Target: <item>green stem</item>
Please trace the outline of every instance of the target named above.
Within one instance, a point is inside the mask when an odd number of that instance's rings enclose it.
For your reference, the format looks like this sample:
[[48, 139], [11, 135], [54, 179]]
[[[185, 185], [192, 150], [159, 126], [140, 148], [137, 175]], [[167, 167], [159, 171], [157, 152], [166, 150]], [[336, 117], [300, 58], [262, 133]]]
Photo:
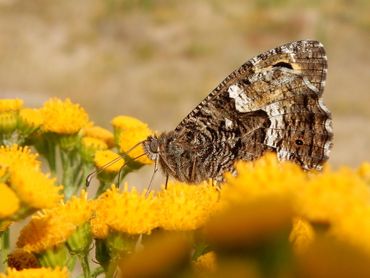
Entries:
[[83, 272], [84, 278], [90, 278], [91, 276], [90, 266], [88, 260], [88, 256], [83, 254], [78, 255], [78, 256], [81, 266], [83, 270]]
[[101, 274], [105, 272], [104, 271], [103, 267], [99, 267], [97, 268], [91, 273], [91, 277], [94, 278], [95, 278]]
[[4, 272], [7, 266], [7, 257], [9, 253], [10, 243], [9, 228], [7, 229], [1, 233], [0, 238], [1, 257], [0, 258], [2, 263], [0, 265], [0, 270]]
[[64, 187], [64, 190], [65, 200], [69, 200], [76, 190], [76, 185], [74, 184], [73, 177], [74, 176], [73, 169], [71, 162], [72, 159], [68, 156], [71, 154], [65, 151], [61, 150], [61, 159], [63, 171], [62, 178], [62, 183]]

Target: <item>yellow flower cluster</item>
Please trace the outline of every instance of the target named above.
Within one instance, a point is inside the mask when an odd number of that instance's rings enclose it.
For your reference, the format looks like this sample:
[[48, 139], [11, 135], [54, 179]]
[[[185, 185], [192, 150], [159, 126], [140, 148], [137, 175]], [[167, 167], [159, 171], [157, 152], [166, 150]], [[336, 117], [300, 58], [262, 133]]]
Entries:
[[59, 245], [67, 241], [68, 239], [77, 228], [87, 222], [90, 218], [92, 214], [93, 208], [92, 202], [88, 202], [86, 192], [82, 192], [79, 198], [74, 196], [65, 204], [63, 203], [50, 209], [40, 212], [33, 216], [31, 221], [21, 230], [20, 235], [17, 242], [17, 246], [29, 252], [39, 253]]
[[11, 268], [7, 270], [7, 274], [1, 274], [0, 272], [0, 278], [53, 278], [68, 278], [69, 276], [68, 272], [66, 268], [58, 268], [54, 269], [48, 268], [33, 268], [21, 270], [17, 270]]
[[[121, 168], [124, 164], [124, 159], [118, 154], [112, 151], [108, 150], [103, 150], [101, 151], [97, 151], [95, 154], [94, 159], [94, 163], [97, 169], [102, 169], [104, 166], [104, 170], [105, 172], [118, 173]], [[106, 167], [107, 163], [117, 160], [116, 162]]]
[[156, 228], [160, 228], [170, 231], [185, 231], [198, 229], [204, 224], [212, 213], [216, 210], [220, 193], [209, 183], [193, 186], [183, 183], [170, 183], [167, 190], [163, 190], [156, 196], [152, 194], [146, 197], [144, 193], [138, 193], [135, 188], [128, 192], [127, 184], [123, 192], [119, 192], [116, 187], [112, 186], [112, 188], [98, 198], [96, 202], [95, 215], [91, 222], [93, 234], [97, 238], [106, 238], [110, 230], [130, 234], [147, 234]]
[[[112, 124], [114, 129], [115, 139], [119, 146], [121, 152], [125, 153], [132, 158], [136, 157], [145, 153], [142, 144], [133, 149], [132, 148], [136, 145], [144, 140], [153, 133], [146, 124], [137, 119], [127, 116], [117, 116], [112, 120]], [[146, 155], [137, 159], [136, 161], [145, 164], [149, 164], [154, 163]]]
[[80, 107], [80, 105], [72, 103], [70, 99], [66, 99], [65, 101], [55, 98], [53, 98], [45, 102], [42, 109], [42, 113], [44, 121], [43, 126], [43, 130], [47, 132], [52, 132], [62, 134], [72, 134], [76, 133], [88, 124], [88, 116], [84, 109]]
[[0, 102], [0, 113], [5, 112], [13, 111], [17, 111], [21, 109], [23, 105], [23, 100], [19, 99], [1, 99]]
[[37, 158], [37, 155], [31, 152], [29, 148], [25, 147], [20, 147], [16, 145], [13, 145], [9, 147], [0, 147], [0, 164], [2, 167], [2, 183], [0, 183], [0, 190], [3, 192], [0, 195], [1, 202], [0, 218], [6, 218], [10, 217], [17, 212], [21, 204], [26, 207], [23, 209], [36, 209], [49, 208], [57, 204], [62, 198], [61, 192], [62, 186], [55, 186], [55, 179], [49, 177], [41, 172], [40, 166], [40, 162]]

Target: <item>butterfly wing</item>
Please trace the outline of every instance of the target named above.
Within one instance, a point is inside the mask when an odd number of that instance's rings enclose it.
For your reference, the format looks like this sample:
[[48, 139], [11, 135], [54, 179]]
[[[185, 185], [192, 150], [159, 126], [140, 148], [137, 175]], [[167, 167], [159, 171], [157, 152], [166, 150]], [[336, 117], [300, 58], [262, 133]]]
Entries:
[[232, 73], [199, 104], [175, 129], [175, 133], [184, 140], [189, 142], [201, 153], [210, 160], [209, 165], [214, 167], [213, 172], [221, 172], [231, 168], [236, 159], [251, 160], [258, 158], [267, 150], [276, 151], [280, 159], [295, 161], [305, 169], [318, 168], [327, 160], [332, 142], [331, 117], [321, 98], [325, 84], [327, 68], [327, 61], [323, 45], [317, 41], [302, 40], [286, 44], [261, 54], [248, 61]]

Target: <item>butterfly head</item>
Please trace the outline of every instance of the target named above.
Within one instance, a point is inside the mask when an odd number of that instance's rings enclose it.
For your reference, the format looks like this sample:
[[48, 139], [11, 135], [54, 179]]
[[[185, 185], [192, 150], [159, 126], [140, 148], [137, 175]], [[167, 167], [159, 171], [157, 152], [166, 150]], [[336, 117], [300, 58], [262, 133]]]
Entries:
[[143, 143], [143, 148], [146, 154], [150, 159], [154, 161], [158, 159], [159, 153], [159, 144], [158, 137], [155, 135], [151, 136], [149, 136]]

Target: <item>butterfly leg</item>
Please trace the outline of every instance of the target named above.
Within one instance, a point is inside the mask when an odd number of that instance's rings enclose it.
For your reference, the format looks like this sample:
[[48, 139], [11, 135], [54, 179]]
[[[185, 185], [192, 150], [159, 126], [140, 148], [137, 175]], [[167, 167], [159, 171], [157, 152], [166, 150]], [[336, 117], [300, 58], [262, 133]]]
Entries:
[[165, 190], [167, 190], [168, 182], [169, 176], [167, 173], [165, 183]]
[[154, 177], [158, 170], [159, 170], [158, 163], [158, 159], [155, 160], [154, 170], [149, 183], [148, 188], [147, 186], [146, 196], [148, 196], [151, 190], [153, 179], [154, 181]]

